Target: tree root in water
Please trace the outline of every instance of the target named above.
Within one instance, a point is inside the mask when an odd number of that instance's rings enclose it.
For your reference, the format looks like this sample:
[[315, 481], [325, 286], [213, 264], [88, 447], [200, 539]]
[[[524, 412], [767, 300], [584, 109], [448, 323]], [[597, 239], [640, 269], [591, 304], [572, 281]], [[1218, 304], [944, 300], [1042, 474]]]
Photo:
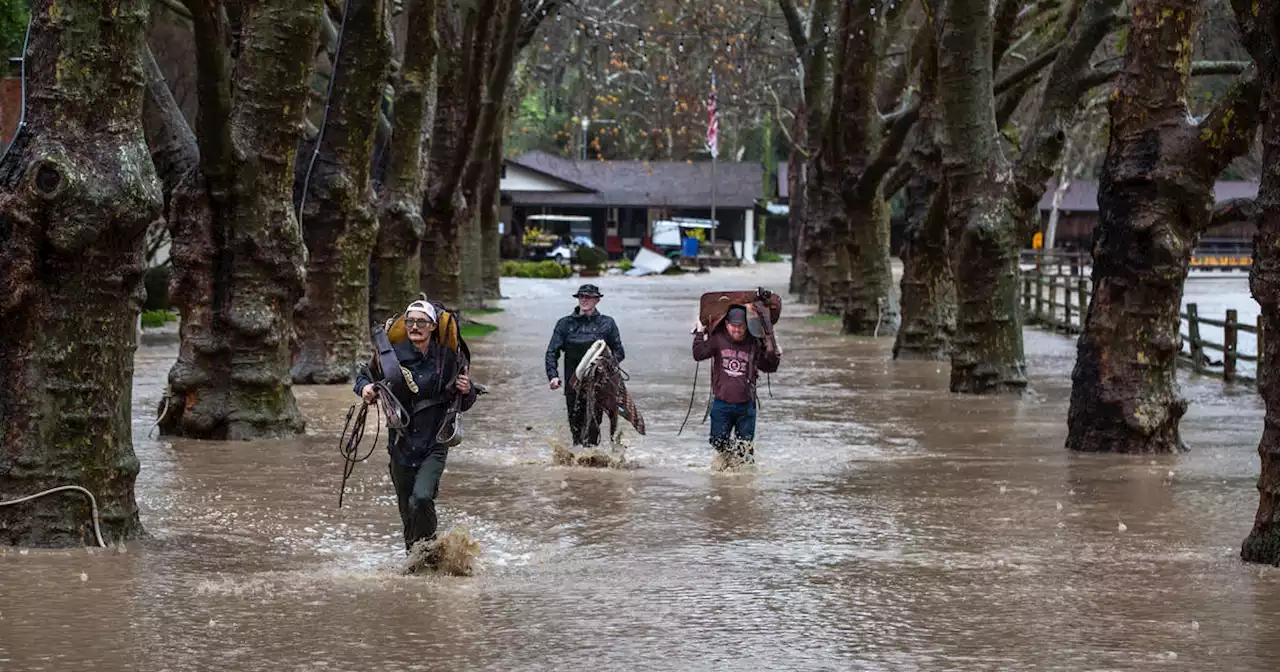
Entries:
[[455, 527], [433, 539], [425, 539], [417, 542], [411, 547], [402, 574], [419, 574], [429, 572], [454, 576], [472, 576], [476, 567], [476, 559], [480, 553], [480, 543], [472, 538], [467, 528], [460, 526]]

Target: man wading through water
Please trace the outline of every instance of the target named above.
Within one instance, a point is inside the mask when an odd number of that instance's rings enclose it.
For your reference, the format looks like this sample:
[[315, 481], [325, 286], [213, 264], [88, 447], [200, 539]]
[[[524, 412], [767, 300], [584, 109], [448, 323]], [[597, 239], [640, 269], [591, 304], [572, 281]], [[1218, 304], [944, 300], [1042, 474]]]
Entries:
[[[748, 335], [747, 312], [742, 306], [733, 306], [728, 312], [722, 329], [718, 325], [709, 336], [701, 319], [695, 322], [692, 354], [695, 362], [713, 358], [710, 443], [717, 452], [717, 461], [724, 466], [754, 462], [754, 440], [757, 404], [756, 383], [758, 371], [777, 372], [782, 352], [780, 347], [769, 348], [760, 338]], [[731, 437], [731, 432], [736, 435], [736, 443]]]
[[583, 284], [573, 296], [578, 299], [578, 306], [571, 315], [560, 318], [555, 327], [545, 354], [545, 364], [550, 390], [556, 390], [564, 386], [569, 423], [574, 446], [596, 446], [599, 442], [599, 427], [604, 411], [599, 408], [588, 409], [595, 419], [585, 436], [579, 419], [574, 413], [576, 394], [571, 385], [564, 385], [558, 371], [559, 354], [563, 351], [565, 362], [565, 381], [570, 378], [590, 346], [597, 340], [603, 340], [612, 352], [617, 363], [621, 363], [625, 355], [618, 328], [613, 318], [600, 314], [596, 309], [602, 295], [594, 284]]
[[[434, 538], [438, 523], [435, 505], [442, 473], [445, 469], [448, 447], [438, 442], [438, 435], [456, 395], [461, 394], [459, 410], [466, 411], [475, 403], [477, 392], [466, 374], [459, 371], [457, 354], [432, 337], [439, 321], [436, 307], [425, 301], [415, 301], [406, 308], [404, 322], [409, 340], [390, 345], [403, 376], [407, 394], [399, 400], [410, 417], [403, 430], [388, 429], [390, 472], [396, 493], [403, 526], [406, 552], [419, 540]], [[356, 376], [355, 391], [368, 405], [377, 402], [374, 381], [369, 372], [362, 366]], [[382, 373], [379, 354], [375, 354], [372, 367]]]

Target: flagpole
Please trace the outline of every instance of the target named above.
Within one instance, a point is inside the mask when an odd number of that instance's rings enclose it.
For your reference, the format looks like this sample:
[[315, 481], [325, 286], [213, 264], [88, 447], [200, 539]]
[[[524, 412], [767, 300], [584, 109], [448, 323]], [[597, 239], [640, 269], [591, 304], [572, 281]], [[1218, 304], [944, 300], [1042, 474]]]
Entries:
[[718, 152], [713, 150], [712, 154], [711, 175], [711, 198], [710, 217], [712, 224], [710, 239], [713, 244], [716, 240], [716, 192], [717, 182], [716, 178], [717, 156]]
[[710, 122], [715, 130], [710, 147], [712, 156], [711, 173], [711, 197], [710, 218], [712, 222], [712, 227], [710, 233], [710, 242], [715, 244], [717, 227], [716, 214], [716, 197], [717, 185], [716, 172], [718, 156], [718, 98], [716, 94], [716, 82], [714, 69], [711, 74], [711, 87], [713, 108], [711, 112], [712, 118]]

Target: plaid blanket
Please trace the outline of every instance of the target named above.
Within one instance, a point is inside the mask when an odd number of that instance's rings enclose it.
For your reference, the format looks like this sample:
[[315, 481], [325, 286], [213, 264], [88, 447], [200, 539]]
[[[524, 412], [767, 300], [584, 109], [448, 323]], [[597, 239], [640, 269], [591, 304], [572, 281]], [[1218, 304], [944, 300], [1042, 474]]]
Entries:
[[577, 395], [573, 411], [574, 416], [580, 421], [584, 434], [599, 425], [603, 415], [608, 416], [610, 423], [610, 436], [616, 438], [618, 431], [618, 420], [620, 416], [632, 424], [640, 436], [645, 434], [644, 418], [625, 386], [626, 374], [620, 367], [610, 349], [601, 342], [602, 349], [598, 357], [585, 368], [581, 377], [575, 373], [568, 382]]

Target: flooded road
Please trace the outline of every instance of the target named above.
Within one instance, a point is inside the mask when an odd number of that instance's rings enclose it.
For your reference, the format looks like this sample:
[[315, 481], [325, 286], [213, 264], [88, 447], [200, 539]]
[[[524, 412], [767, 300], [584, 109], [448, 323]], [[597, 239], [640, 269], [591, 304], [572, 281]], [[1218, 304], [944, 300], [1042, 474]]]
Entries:
[[347, 386], [297, 389], [309, 434], [292, 442], [204, 443], [146, 438], [175, 347], [140, 347], [134, 400], [136, 449], [144, 467], [136, 488], [150, 541], [117, 551], [0, 551], [0, 670], [381, 670], [1148, 670], [1272, 670], [1280, 653], [1280, 572], [1238, 563], [1237, 551], [1252, 522], [1262, 408], [1258, 395], [1209, 382], [1183, 382], [1192, 407], [1183, 425], [1192, 454], [1155, 458], [1068, 455], [1062, 447], [1074, 341], [1031, 330], [1026, 337], [1035, 394], [1021, 400], [952, 397], [945, 364], [890, 362], [891, 340], [840, 338], [833, 323], [807, 320], [808, 311], [786, 302], [777, 333], [786, 354], [759, 411], [758, 474], [712, 474], [702, 415], [709, 374], [702, 366], [693, 416], [679, 437], [693, 379], [689, 330], [702, 290], [786, 286], [786, 266], [766, 265], [678, 278], [600, 278], [602, 310], [620, 323], [632, 391], [648, 422], [648, 437], [624, 436], [637, 470], [552, 467], [552, 447], [569, 441], [562, 395], [547, 390], [541, 357], [555, 319], [572, 309], [577, 280], [504, 280], [504, 312], [482, 318], [502, 330], [474, 342], [475, 378], [491, 387], [466, 417], [468, 440], [452, 452], [441, 490], [441, 528], [464, 524], [482, 544], [481, 567], [472, 578], [398, 576], [403, 551], [384, 447], [356, 469], [342, 509], [336, 507], [341, 468], [336, 439], [353, 396]]

